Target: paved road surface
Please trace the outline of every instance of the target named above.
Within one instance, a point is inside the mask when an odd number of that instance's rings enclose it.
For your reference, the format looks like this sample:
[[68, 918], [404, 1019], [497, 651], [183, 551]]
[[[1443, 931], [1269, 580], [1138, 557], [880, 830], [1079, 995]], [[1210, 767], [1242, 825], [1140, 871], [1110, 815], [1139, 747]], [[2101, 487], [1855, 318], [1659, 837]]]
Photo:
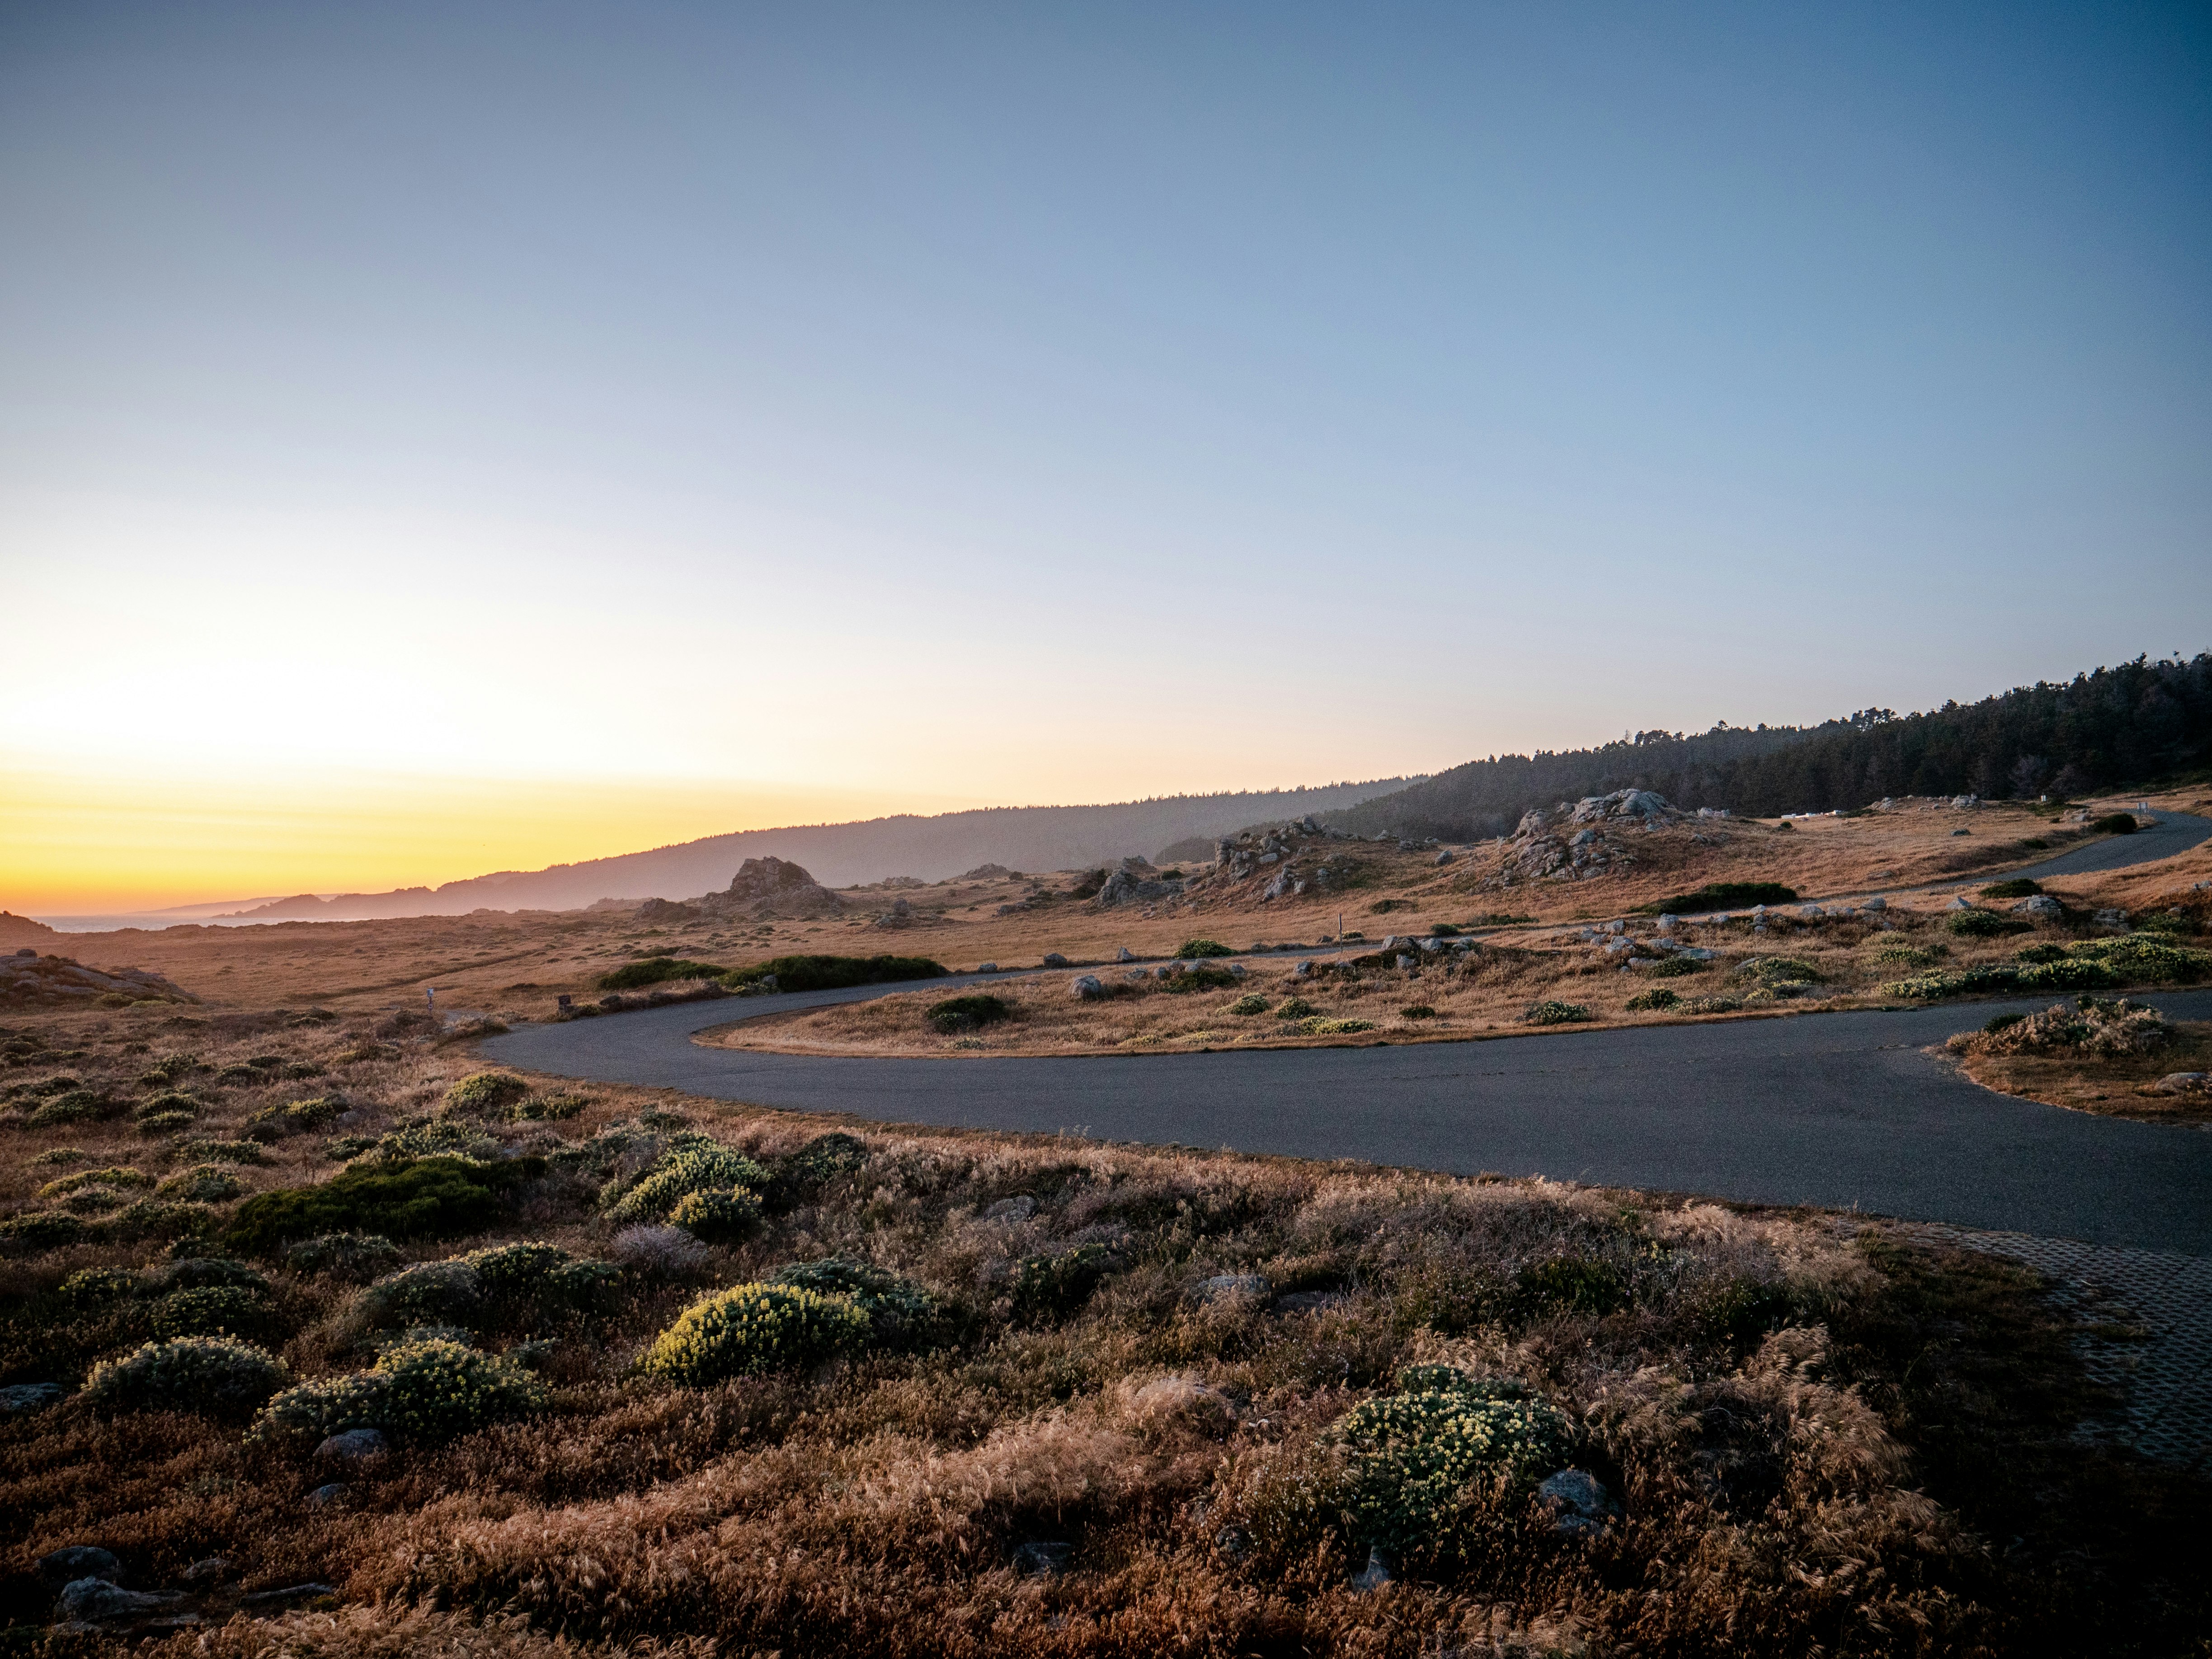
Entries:
[[2159, 823], [2132, 836], [2104, 838], [2021, 869], [2006, 871], [1991, 879], [2020, 877], [2033, 878], [2106, 872], [2177, 854], [2212, 838], [2212, 818], [2160, 809], [2154, 812]]
[[[529, 1070], [894, 1122], [1090, 1135], [1107, 1139], [1197, 1145], [1317, 1158], [1346, 1158], [1462, 1173], [1492, 1170], [1769, 1202], [1846, 1206], [1919, 1220], [2212, 1256], [2212, 1132], [2087, 1116], [1995, 1095], [1967, 1082], [1922, 1050], [1997, 1012], [2045, 1006], [2048, 999], [1892, 1012], [1861, 1012], [1382, 1047], [1080, 1058], [871, 1059], [757, 1054], [695, 1045], [691, 1032], [731, 1020], [743, 1005], [713, 1001], [517, 1030], [485, 1044], [489, 1058]], [[2212, 990], [2151, 997], [2176, 1018], [2212, 1018]], [[775, 1011], [860, 999], [908, 986], [775, 998]]]

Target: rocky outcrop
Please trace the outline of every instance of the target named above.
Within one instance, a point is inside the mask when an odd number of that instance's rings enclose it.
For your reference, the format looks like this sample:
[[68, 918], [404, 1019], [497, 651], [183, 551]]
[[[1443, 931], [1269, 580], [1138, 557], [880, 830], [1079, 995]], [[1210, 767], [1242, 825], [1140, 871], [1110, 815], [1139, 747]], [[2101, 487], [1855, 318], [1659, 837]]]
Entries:
[[745, 860], [726, 890], [694, 902], [702, 913], [713, 918], [796, 919], [830, 916], [842, 913], [843, 902], [798, 864], [771, 856]]
[[1130, 905], [1149, 905], [1181, 899], [1186, 889], [1182, 878], [1165, 878], [1157, 868], [1142, 858], [1130, 857], [1122, 859], [1117, 867], [1107, 872], [1093, 902], [1097, 908], [1110, 908]]
[[1679, 822], [1685, 816], [1655, 792], [1627, 789], [1527, 812], [1501, 848], [1499, 866], [1491, 885], [1507, 886], [1529, 882], [1584, 880], [1635, 863], [1635, 854], [1626, 838]]
[[66, 957], [41, 955], [28, 947], [0, 959], [0, 1007], [88, 1006], [109, 996], [131, 1001], [198, 1002], [201, 1000], [157, 973], [131, 967], [106, 971], [90, 969]]
[[690, 904], [654, 897], [642, 901], [635, 914], [635, 919], [640, 922], [668, 923], [694, 921], [699, 918], [701, 911]]

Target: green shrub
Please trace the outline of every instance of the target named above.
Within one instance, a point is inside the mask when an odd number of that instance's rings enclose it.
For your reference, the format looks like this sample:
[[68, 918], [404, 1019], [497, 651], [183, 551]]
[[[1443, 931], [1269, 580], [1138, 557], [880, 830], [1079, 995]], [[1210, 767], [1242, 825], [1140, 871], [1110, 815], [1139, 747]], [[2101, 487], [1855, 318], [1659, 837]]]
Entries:
[[196, 1113], [185, 1110], [173, 1110], [143, 1115], [137, 1120], [136, 1127], [141, 1134], [152, 1138], [176, 1133], [190, 1127], [196, 1121]]
[[839, 988], [946, 976], [948, 971], [942, 964], [930, 959], [881, 955], [867, 958], [831, 955], [787, 955], [726, 974], [721, 981], [732, 989], [744, 989], [772, 975], [781, 992], [792, 992]]
[[2028, 1017], [2021, 1013], [2007, 1013], [1992, 1017], [1982, 1028], [1984, 1033], [1995, 1034], [2020, 1023]]
[[836, 1180], [857, 1173], [866, 1165], [869, 1156], [868, 1147], [855, 1136], [842, 1132], [829, 1132], [813, 1139], [776, 1161], [776, 1182], [778, 1188], [801, 1198], [813, 1199]]
[[1559, 1256], [1525, 1266], [1516, 1278], [1516, 1299], [1524, 1313], [1561, 1311], [1596, 1316], [1608, 1314], [1627, 1304], [1630, 1286], [1620, 1270], [1609, 1262], [1586, 1257]]
[[762, 1198], [741, 1187], [725, 1190], [695, 1190], [686, 1193], [667, 1213], [666, 1221], [707, 1243], [735, 1242], [752, 1232], [761, 1223], [763, 1209]]
[[490, 1166], [453, 1158], [432, 1158], [351, 1166], [321, 1185], [272, 1191], [249, 1199], [239, 1208], [229, 1237], [233, 1247], [248, 1255], [267, 1255], [294, 1239], [334, 1232], [371, 1231], [393, 1237], [442, 1237], [481, 1231], [498, 1215], [501, 1190], [543, 1173], [542, 1160], [524, 1158]]
[[1906, 967], [1929, 967], [1948, 952], [1948, 948], [1939, 944], [1932, 946], [1919, 946], [1903, 940], [1891, 939], [1881, 943], [1872, 952], [1873, 960], [1881, 964]]
[[410, 1265], [375, 1281], [362, 1292], [358, 1307], [362, 1322], [372, 1329], [390, 1329], [424, 1324], [472, 1324], [484, 1297], [481, 1278], [465, 1261], [458, 1258]]
[[2030, 878], [2016, 878], [1994, 883], [1980, 890], [1980, 896], [1994, 900], [2006, 900], [2022, 899], [2042, 893], [2043, 890], [2039, 883]]
[[2093, 832], [2112, 835], [2130, 835], [2138, 832], [2140, 823], [2131, 813], [2122, 811], [2103, 816], [2094, 821], [2088, 827]]
[[529, 1095], [529, 1085], [522, 1079], [509, 1073], [487, 1071], [474, 1073], [453, 1084], [444, 1095], [444, 1109], [449, 1112], [486, 1114], [495, 1113]]
[[197, 1203], [222, 1203], [235, 1199], [246, 1190], [244, 1183], [227, 1170], [215, 1164], [200, 1164], [162, 1179], [156, 1190], [159, 1196]]
[[589, 1097], [563, 1092], [528, 1097], [514, 1103], [505, 1109], [504, 1115], [510, 1121], [562, 1121], [576, 1116], [592, 1103]]
[[1431, 930], [1432, 936], [1439, 938], [1455, 938], [1463, 931], [1458, 926], [1447, 922], [1441, 922], [1434, 925]]
[[268, 1322], [268, 1310], [264, 1300], [252, 1291], [234, 1285], [181, 1289], [156, 1298], [149, 1312], [151, 1334], [161, 1339], [227, 1334], [242, 1336], [261, 1334]]
[[1350, 1035], [1375, 1029], [1373, 1022], [1354, 1018], [1335, 1018], [1313, 1014], [1297, 1022], [1297, 1029], [1304, 1034], [1320, 1036]]
[[1193, 939], [1183, 942], [1175, 953], [1176, 959], [1188, 961], [1234, 956], [1233, 949], [1218, 941], [1207, 939]]
[[156, 1294], [175, 1290], [214, 1287], [240, 1287], [260, 1295], [269, 1290], [266, 1278], [247, 1264], [233, 1259], [186, 1255], [148, 1272], [145, 1283], [147, 1290]]
[[133, 1296], [138, 1288], [138, 1276], [126, 1269], [106, 1267], [94, 1267], [79, 1270], [63, 1281], [57, 1293], [65, 1304], [81, 1310], [106, 1306]]
[[1014, 1013], [1012, 1006], [996, 995], [980, 994], [958, 997], [937, 1003], [927, 1011], [927, 1021], [939, 1032], [946, 1033], [970, 1030], [1006, 1020]]
[[32, 1097], [44, 1098], [70, 1093], [83, 1088], [82, 1079], [73, 1074], [56, 1074], [22, 1087], [21, 1092]]
[[628, 963], [599, 977], [596, 985], [601, 990], [617, 991], [641, 988], [672, 981], [715, 979], [729, 971], [718, 965], [661, 956]]
[[1400, 1011], [1401, 1018], [1412, 1020], [1427, 1020], [1437, 1018], [1437, 1012], [1432, 1006], [1424, 1004], [1417, 1004], [1402, 1007]]
[[1638, 908], [1638, 915], [1692, 914], [1795, 902], [1799, 896], [1796, 890], [1781, 884], [1767, 882], [1711, 883], [1692, 892], [1677, 895]]
[[1946, 920], [1946, 930], [1955, 937], [1975, 939], [1992, 938], [2030, 930], [2032, 924], [2024, 920], [1980, 908], [1969, 908], [1951, 913]]
[[1028, 1256], [1017, 1263], [1013, 1277], [1013, 1306], [1016, 1318], [1026, 1323], [1067, 1317], [1086, 1302], [1102, 1279], [1117, 1265], [1114, 1254], [1103, 1245], [1085, 1244], [1061, 1253]]
[[79, 1218], [61, 1211], [21, 1212], [0, 1222], [0, 1250], [13, 1255], [36, 1254], [76, 1243], [85, 1236], [85, 1225]]
[[79, 1088], [50, 1097], [27, 1115], [29, 1124], [40, 1127], [98, 1120], [108, 1115], [108, 1106], [103, 1097], [95, 1091]]
[[232, 1421], [249, 1416], [283, 1388], [287, 1379], [283, 1363], [258, 1346], [235, 1338], [200, 1335], [148, 1343], [129, 1356], [96, 1366], [82, 1390], [82, 1397], [101, 1415], [142, 1410], [180, 1411]]
[[1239, 982], [1237, 977], [1225, 969], [1205, 965], [1198, 965], [1173, 975], [1159, 983], [1164, 990], [1174, 994], [1187, 994], [1197, 991], [1232, 988]]
[[544, 1407], [545, 1387], [523, 1367], [443, 1337], [399, 1343], [380, 1356], [371, 1371], [299, 1385], [270, 1399], [248, 1437], [250, 1441], [314, 1440], [351, 1428], [369, 1428], [420, 1444], [435, 1445], [494, 1424], [528, 1416]]
[[1268, 1012], [1271, 1005], [1267, 998], [1257, 994], [1248, 994], [1230, 1005], [1227, 1012], [1242, 1017], [1254, 1017]]
[[710, 1295], [694, 1304], [654, 1340], [641, 1363], [645, 1372], [687, 1386], [707, 1386], [738, 1376], [810, 1368], [858, 1349], [867, 1339], [871, 1321], [854, 1299], [786, 1285], [752, 1282]]
[[1586, 1021], [1592, 1018], [1587, 1006], [1554, 1000], [1545, 1000], [1530, 1006], [1522, 1015], [1522, 1022], [1534, 1025], [1545, 1026]]
[[195, 1204], [143, 1199], [106, 1219], [101, 1231], [110, 1241], [120, 1243], [149, 1238], [175, 1239], [200, 1237], [208, 1234], [216, 1218], [212, 1212]]
[[501, 1143], [477, 1124], [461, 1117], [421, 1118], [404, 1123], [368, 1144], [374, 1162], [386, 1164], [448, 1156], [481, 1164], [497, 1158]]
[[1656, 988], [1639, 994], [1630, 1000], [1626, 1006], [1629, 1012], [1663, 1012], [1674, 1008], [1682, 1000], [1675, 992], [1663, 988]]
[[696, 1192], [727, 1191], [737, 1187], [757, 1192], [769, 1185], [769, 1174], [753, 1160], [731, 1148], [711, 1143], [688, 1145], [665, 1154], [638, 1181], [611, 1204], [606, 1213], [617, 1223], [664, 1221], [684, 1196]]
[[2158, 934], [2138, 933], [2122, 937], [2090, 940], [2074, 945], [2069, 954], [2073, 959], [2100, 962], [2128, 983], [2194, 983], [2212, 975], [2212, 951], [2179, 945]]
[[1687, 957], [1672, 957], [1655, 963], [1645, 972], [1648, 978], [1668, 978], [1685, 976], [1705, 971], [1710, 965], [1708, 962]]
[[228, 1087], [258, 1087], [269, 1080], [263, 1072], [250, 1065], [234, 1064], [223, 1067], [217, 1072], [214, 1079], [216, 1084]]
[[154, 1178], [128, 1166], [112, 1166], [100, 1169], [77, 1172], [45, 1183], [38, 1189], [37, 1197], [50, 1200], [58, 1198], [88, 1186], [97, 1185], [112, 1188], [147, 1188], [154, 1185]]
[[1336, 1421], [1327, 1437], [1346, 1456], [1347, 1520], [1360, 1540], [1372, 1542], [1401, 1561], [1423, 1566], [1462, 1560], [1472, 1547], [1470, 1521], [1492, 1495], [1517, 1497], [1568, 1461], [1574, 1443], [1572, 1423], [1564, 1413], [1510, 1382], [1485, 1382], [1441, 1366], [1424, 1366], [1406, 1372], [1399, 1392], [1365, 1401]]
[[769, 1282], [810, 1291], [826, 1296], [849, 1297], [869, 1320], [872, 1341], [890, 1346], [906, 1346], [924, 1337], [939, 1320], [942, 1309], [935, 1297], [913, 1280], [866, 1263], [836, 1257], [784, 1267], [774, 1273]]
[[283, 1253], [283, 1263], [290, 1271], [304, 1275], [325, 1274], [362, 1283], [390, 1271], [400, 1261], [400, 1251], [389, 1239], [376, 1235], [356, 1232], [335, 1232], [295, 1243]]
[[1747, 961], [1736, 970], [1739, 975], [1767, 987], [1794, 986], [1822, 982], [1825, 977], [1815, 965], [1802, 959], [1785, 957], [1773, 957]]
[[1282, 1020], [1302, 1019], [1316, 1012], [1315, 1005], [1302, 997], [1294, 996], [1286, 1000], [1274, 1009], [1274, 1017]]

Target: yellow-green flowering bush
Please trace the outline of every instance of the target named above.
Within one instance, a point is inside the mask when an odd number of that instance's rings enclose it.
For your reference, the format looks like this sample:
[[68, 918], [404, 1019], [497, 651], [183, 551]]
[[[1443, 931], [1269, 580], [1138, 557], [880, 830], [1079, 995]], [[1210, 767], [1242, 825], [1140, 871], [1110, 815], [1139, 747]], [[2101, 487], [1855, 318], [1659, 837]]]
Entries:
[[249, 1415], [283, 1386], [287, 1375], [281, 1361], [252, 1343], [228, 1337], [195, 1336], [145, 1344], [130, 1356], [96, 1366], [84, 1386], [82, 1395], [94, 1410], [105, 1413], [137, 1410], [168, 1410], [234, 1419]]
[[495, 1112], [525, 1098], [530, 1091], [527, 1083], [510, 1074], [489, 1071], [475, 1073], [453, 1085], [447, 1092], [443, 1102], [447, 1111], [483, 1113]]
[[869, 1335], [869, 1317], [849, 1297], [824, 1295], [802, 1287], [751, 1282], [711, 1295], [693, 1304], [653, 1343], [641, 1363], [647, 1373], [690, 1386], [705, 1386], [735, 1376], [811, 1367], [859, 1347]]
[[1510, 1382], [1476, 1379], [1451, 1367], [1413, 1367], [1400, 1375], [1400, 1392], [1364, 1402], [1337, 1421], [1328, 1438], [1346, 1454], [1347, 1516], [1358, 1535], [1401, 1559], [1448, 1559], [1464, 1551], [1463, 1525], [1473, 1508], [1494, 1492], [1518, 1492], [1567, 1462], [1573, 1443], [1572, 1425], [1564, 1413]]
[[299, 1385], [270, 1400], [247, 1438], [264, 1443], [288, 1437], [319, 1438], [347, 1429], [368, 1427], [419, 1443], [436, 1444], [491, 1424], [526, 1415], [544, 1407], [546, 1390], [536, 1377], [515, 1364], [443, 1338], [396, 1346], [381, 1355], [370, 1371]]
[[756, 1193], [769, 1184], [769, 1173], [748, 1157], [720, 1145], [693, 1143], [671, 1151], [608, 1207], [609, 1218], [618, 1223], [666, 1220], [681, 1200], [692, 1193], [729, 1190], [741, 1188]]
[[249, 1289], [232, 1285], [180, 1289], [158, 1297], [149, 1313], [152, 1334], [160, 1338], [227, 1334], [259, 1334], [267, 1322], [268, 1310], [263, 1300]]
[[684, 1196], [668, 1213], [667, 1221], [707, 1243], [740, 1239], [759, 1224], [763, 1206], [758, 1196], [739, 1187], [725, 1191], [692, 1192]]

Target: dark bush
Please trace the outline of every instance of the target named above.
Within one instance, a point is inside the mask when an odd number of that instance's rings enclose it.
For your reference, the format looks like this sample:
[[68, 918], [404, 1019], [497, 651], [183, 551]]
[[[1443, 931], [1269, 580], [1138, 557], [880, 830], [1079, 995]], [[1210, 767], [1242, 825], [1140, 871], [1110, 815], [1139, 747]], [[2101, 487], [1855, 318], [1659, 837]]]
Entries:
[[1995, 1034], [2024, 1020], [2027, 1016], [2020, 1012], [1996, 1015], [1985, 1023], [1982, 1029], [1985, 1033]]
[[840, 988], [946, 976], [948, 970], [935, 960], [887, 955], [863, 957], [828, 955], [791, 955], [780, 957], [725, 975], [721, 982], [732, 988], [744, 988], [773, 975], [780, 991], [787, 992]]
[[1796, 890], [1778, 883], [1711, 883], [1692, 892], [1679, 895], [1638, 908], [1638, 915], [1690, 914], [1794, 902], [1799, 897]]
[[1174, 975], [1161, 982], [1163, 989], [1173, 994], [1187, 994], [1199, 990], [1225, 988], [1239, 983], [1237, 977], [1225, 969], [1200, 964]]
[[1705, 961], [1686, 957], [1674, 957], [1654, 963], [1646, 972], [1646, 977], [1661, 979], [1689, 975], [1705, 971], [1710, 964]]
[[305, 1443], [347, 1429], [369, 1427], [420, 1444], [436, 1444], [495, 1423], [529, 1415], [545, 1404], [544, 1386], [520, 1366], [447, 1339], [402, 1343], [380, 1355], [372, 1371], [301, 1384], [271, 1400], [248, 1438], [262, 1442], [289, 1438]]
[[1609, 1262], [1584, 1257], [1561, 1256], [1528, 1265], [1516, 1279], [1516, 1300], [1525, 1314], [1559, 1311], [1602, 1316], [1627, 1304], [1630, 1291], [1624, 1273]]
[[390, 1240], [380, 1236], [357, 1232], [337, 1232], [308, 1239], [289, 1247], [283, 1258], [286, 1268], [304, 1275], [323, 1274], [364, 1283], [398, 1266], [401, 1252]]
[[2012, 917], [1984, 909], [1972, 908], [1952, 913], [1946, 921], [1947, 931], [1955, 937], [1978, 939], [1994, 938], [2030, 930], [2032, 924], [2023, 919]]
[[1401, 1018], [1413, 1020], [1423, 1020], [1432, 1019], [1437, 1017], [1437, 1011], [1431, 1006], [1424, 1003], [1402, 1007], [1400, 1012]]
[[248, 1200], [240, 1208], [228, 1238], [231, 1247], [246, 1254], [269, 1256], [291, 1239], [341, 1231], [373, 1231], [392, 1237], [447, 1237], [482, 1230], [497, 1218], [502, 1190], [543, 1173], [543, 1160], [525, 1158], [495, 1164], [479, 1164], [459, 1158], [439, 1157], [349, 1168], [320, 1186], [274, 1190]]
[[1176, 949], [1176, 958], [1187, 961], [1232, 956], [1236, 953], [1231, 948], [1218, 941], [1206, 939], [1194, 939], [1184, 942]]
[[1117, 1265], [1113, 1252], [1101, 1244], [1085, 1244], [1060, 1254], [1035, 1255], [1020, 1260], [1014, 1273], [1013, 1305], [1016, 1318], [1031, 1324], [1069, 1316], [1086, 1302], [1102, 1279]]
[[85, 1384], [82, 1396], [94, 1410], [104, 1414], [135, 1410], [162, 1410], [192, 1413], [233, 1421], [249, 1415], [283, 1386], [286, 1373], [281, 1362], [254, 1345], [231, 1338], [196, 1336], [145, 1345], [126, 1358], [97, 1366]]
[[1681, 1000], [1676, 993], [1665, 988], [1656, 988], [1643, 992], [1630, 999], [1626, 1006], [1628, 1012], [1663, 1012], [1675, 1007]]
[[978, 994], [948, 1000], [933, 1006], [927, 1013], [930, 1024], [939, 1032], [947, 1033], [973, 1029], [1007, 1019], [1014, 1011], [1007, 1002], [994, 994]]
[[635, 989], [672, 981], [719, 978], [727, 971], [720, 966], [661, 956], [628, 963], [603, 975], [596, 982], [599, 989], [611, 991]]
[[825, 1296], [848, 1296], [869, 1319], [873, 1340], [889, 1346], [903, 1346], [921, 1340], [938, 1321], [941, 1310], [936, 1298], [913, 1280], [866, 1263], [834, 1257], [811, 1262], [787, 1266], [772, 1275], [769, 1282], [811, 1291]]
[[1980, 889], [1980, 896], [1995, 900], [2021, 899], [2039, 894], [2043, 891], [2039, 883], [2029, 878], [2017, 878], [1997, 882]]
[[2136, 817], [2129, 812], [2122, 811], [2104, 816], [2095, 820], [2088, 826], [2093, 832], [2113, 835], [2130, 835], [2137, 832], [2141, 826]]
[[269, 1310], [263, 1298], [251, 1289], [235, 1285], [213, 1285], [175, 1291], [155, 1300], [148, 1315], [151, 1334], [157, 1339], [216, 1335], [253, 1336], [263, 1334], [269, 1323]]
[[842, 1132], [830, 1132], [811, 1139], [795, 1151], [777, 1160], [772, 1196], [787, 1195], [807, 1200], [816, 1197], [834, 1181], [864, 1169], [870, 1155], [866, 1146], [854, 1136]]

